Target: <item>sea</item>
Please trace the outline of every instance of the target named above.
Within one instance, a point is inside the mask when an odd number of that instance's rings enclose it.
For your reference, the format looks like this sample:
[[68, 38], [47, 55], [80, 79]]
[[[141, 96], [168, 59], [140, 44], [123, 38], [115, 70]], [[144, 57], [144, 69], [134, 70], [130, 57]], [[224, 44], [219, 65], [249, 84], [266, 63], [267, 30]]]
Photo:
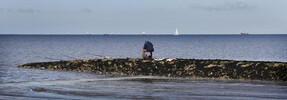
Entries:
[[28, 63], [41, 62], [47, 62], [65, 60], [90, 59], [103, 59], [103, 56], [114, 58], [141, 58], [143, 46], [146, 41], [150, 41], [153, 45], [155, 50], [153, 54], [153, 58], [163, 58], [206, 59], [215, 59], [234, 60], [287, 62], [287, 35], [253, 35], [180, 35], [176, 36], [170, 35], [0, 35], [0, 99], [32, 100], [47, 99], [82, 99], [86, 100], [103, 99], [193, 99], [208, 99], [227, 100], [234, 99], [243, 100], [250, 99], [254, 100], [271, 99], [287, 99], [287, 82], [240, 80], [208, 79], [204, 78], [157, 77], [151, 76], [125, 76], [99, 75], [94, 73], [72, 72], [19, 68], [17, 66]]

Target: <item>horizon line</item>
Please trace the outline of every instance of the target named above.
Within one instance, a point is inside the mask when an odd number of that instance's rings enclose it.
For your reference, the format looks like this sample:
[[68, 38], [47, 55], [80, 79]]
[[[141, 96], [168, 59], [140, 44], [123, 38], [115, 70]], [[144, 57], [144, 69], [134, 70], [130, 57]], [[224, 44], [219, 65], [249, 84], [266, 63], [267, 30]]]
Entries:
[[[5, 33], [7, 34], [0, 33], [0, 35], [106, 35], [102, 33], [101, 34], [97, 33], [70, 33], [66, 34], [68, 33]], [[234, 34], [236, 33], [181, 33], [178, 35], [241, 35], [240, 33]], [[133, 33], [119, 33], [121, 34], [116, 33], [114, 34], [105, 34], [108, 36], [113, 35], [117, 36], [118, 35], [144, 35], [142, 36], [147, 35], [175, 35], [170, 33], [169, 34], [165, 33], [157, 33], [149, 34]], [[286, 33], [278, 33], [274, 34], [264, 33], [259, 34], [261, 33], [256, 33], [252, 34], [250, 33], [247, 35], [287, 35]]]

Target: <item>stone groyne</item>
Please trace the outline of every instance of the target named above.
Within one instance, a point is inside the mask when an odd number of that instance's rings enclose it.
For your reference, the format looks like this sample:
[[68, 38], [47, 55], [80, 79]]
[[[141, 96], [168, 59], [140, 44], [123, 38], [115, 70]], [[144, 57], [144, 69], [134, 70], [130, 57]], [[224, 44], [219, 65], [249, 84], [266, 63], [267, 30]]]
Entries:
[[178, 59], [171, 61], [158, 61], [152, 60], [134, 59], [94, 59], [76, 60], [64, 61], [50, 62], [28, 63], [17, 67], [25, 68], [42, 69], [54, 70], [69, 71], [86, 72], [99, 74], [122, 75], [133, 75], [154, 76], [177, 77], [195, 77], [210, 78], [233, 79], [243, 79], [254, 80], [277, 81], [287, 81], [287, 63], [283, 62], [272, 62], [250, 61], [245, 61], [223, 60], [207, 60], [185, 59]]

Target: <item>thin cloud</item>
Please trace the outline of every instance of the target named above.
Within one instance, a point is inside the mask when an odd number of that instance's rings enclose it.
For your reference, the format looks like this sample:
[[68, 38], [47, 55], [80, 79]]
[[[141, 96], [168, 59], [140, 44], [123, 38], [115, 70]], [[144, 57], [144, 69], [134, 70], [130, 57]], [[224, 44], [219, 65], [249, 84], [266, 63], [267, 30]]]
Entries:
[[13, 12], [13, 10], [11, 9], [0, 8], [0, 12]]
[[199, 9], [211, 11], [223, 11], [238, 10], [250, 9], [254, 9], [256, 7], [253, 5], [248, 4], [245, 0], [233, 0], [231, 1], [226, 1], [223, 3], [222, 4], [209, 2], [207, 3], [197, 4], [193, 4], [189, 7], [192, 9]]
[[14, 12], [14, 10], [12, 9], [6, 9], [6, 12]]
[[31, 13], [40, 12], [40, 10], [31, 8], [22, 8], [18, 9], [18, 12], [25, 13]]
[[14, 9], [4, 8], [0, 8], [0, 12], [5, 12], [10, 13], [14, 12], [23, 13], [32, 13], [41, 12], [41, 10], [30, 8], [24, 8]]

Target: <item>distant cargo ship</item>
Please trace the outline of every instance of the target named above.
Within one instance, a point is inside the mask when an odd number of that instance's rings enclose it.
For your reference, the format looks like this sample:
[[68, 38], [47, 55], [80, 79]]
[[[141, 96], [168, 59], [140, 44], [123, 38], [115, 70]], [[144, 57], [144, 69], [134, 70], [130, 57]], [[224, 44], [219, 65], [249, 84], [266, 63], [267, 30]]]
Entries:
[[248, 35], [250, 33], [245, 32], [247, 33], [241, 33], [241, 35]]
[[111, 35], [111, 34], [104, 32], [104, 35]]

